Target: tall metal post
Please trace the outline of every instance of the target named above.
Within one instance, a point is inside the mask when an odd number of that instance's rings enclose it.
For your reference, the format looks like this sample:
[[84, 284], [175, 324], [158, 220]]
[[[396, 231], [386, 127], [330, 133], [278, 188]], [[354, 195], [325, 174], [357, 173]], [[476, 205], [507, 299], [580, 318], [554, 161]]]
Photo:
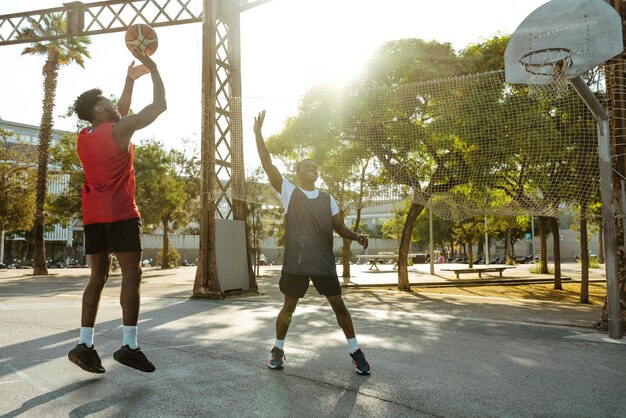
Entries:
[[609, 337], [618, 339], [622, 337], [622, 325], [620, 299], [620, 290], [619, 279], [617, 275], [615, 220], [615, 211], [613, 200], [611, 153], [609, 131], [609, 115], [583, 80], [578, 76], [569, 80], [582, 99], [597, 119], [599, 163], [601, 194], [604, 241], [606, 250], [605, 263], [607, 286], [608, 326]]
[[[241, 59], [240, 12], [228, 14], [227, 22], [229, 29], [229, 50], [231, 70], [230, 85], [230, 133], [232, 169], [231, 173], [232, 181], [232, 194], [233, 218], [245, 222], [247, 217], [247, 207], [244, 200], [246, 191], [245, 178], [245, 171], [243, 139], [242, 102]], [[252, 263], [252, 252], [249, 228], [246, 222], [246, 247], [249, 283], [250, 290], [257, 291], [258, 287]]]
[[216, 207], [214, 195], [216, 178], [215, 167], [215, 101], [216, 91], [215, 62], [217, 0], [204, 0], [203, 23], [202, 78], [202, 119], [201, 142], [201, 201], [199, 251], [198, 263], [192, 296], [198, 297], [217, 298], [222, 298], [217, 269], [217, 263], [215, 251], [215, 213]]

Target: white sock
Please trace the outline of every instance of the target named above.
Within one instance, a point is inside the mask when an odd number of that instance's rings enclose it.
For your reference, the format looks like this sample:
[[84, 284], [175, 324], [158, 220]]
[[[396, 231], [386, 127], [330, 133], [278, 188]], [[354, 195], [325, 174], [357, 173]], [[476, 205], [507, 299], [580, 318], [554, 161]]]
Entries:
[[87, 347], [91, 347], [93, 346], [94, 336], [94, 327], [80, 327], [79, 340], [78, 344], [86, 344]]
[[137, 340], [137, 326], [123, 326], [123, 341], [122, 346], [128, 345], [129, 349], [136, 349], [138, 345]]
[[351, 355], [359, 349], [359, 346], [356, 337], [348, 339], [347, 340], [347, 341], [349, 348]]
[[283, 340], [275, 339], [275, 343], [274, 345], [278, 348], [282, 350], [283, 350], [284, 346], [284, 338]]

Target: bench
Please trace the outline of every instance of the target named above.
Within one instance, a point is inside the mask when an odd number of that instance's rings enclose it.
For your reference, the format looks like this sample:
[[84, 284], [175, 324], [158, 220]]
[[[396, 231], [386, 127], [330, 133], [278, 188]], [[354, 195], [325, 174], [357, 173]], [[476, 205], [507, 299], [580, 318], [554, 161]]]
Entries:
[[357, 259], [366, 259], [370, 266], [369, 270], [376, 269], [376, 271], [380, 271], [377, 264], [380, 264], [386, 260], [393, 260], [394, 264], [393, 269], [396, 269], [397, 265], [397, 256], [392, 253], [386, 253], [382, 254], [362, 255], [357, 255]]
[[513, 266], [508, 266], [504, 267], [487, 267], [465, 268], [461, 268], [441, 269], [441, 271], [451, 271], [455, 273], [458, 280], [460, 274], [473, 273], [478, 273], [479, 278], [481, 278], [483, 273], [490, 273], [495, 272], [499, 273], [499, 277], [503, 277], [503, 271], [507, 269], [516, 268]]
[[[375, 269], [376, 271], [380, 271], [377, 264], [382, 264], [386, 260], [393, 260], [393, 270], [397, 269], [398, 259], [398, 255], [391, 252], [381, 252], [381, 253], [369, 255], [357, 255], [357, 259], [366, 259], [370, 266], [369, 270]], [[408, 259], [414, 258], [420, 254], [408, 254]]]

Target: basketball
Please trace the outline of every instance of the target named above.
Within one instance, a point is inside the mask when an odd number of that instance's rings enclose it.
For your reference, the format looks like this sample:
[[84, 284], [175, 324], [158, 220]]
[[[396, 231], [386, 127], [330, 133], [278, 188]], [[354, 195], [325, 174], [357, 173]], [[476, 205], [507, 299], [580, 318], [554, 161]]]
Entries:
[[125, 34], [125, 42], [127, 47], [131, 52], [136, 51], [143, 53], [147, 56], [152, 55], [156, 50], [158, 46], [158, 40], [157, 35], [153, 28], [146, 24], [132, 24], [127, 30]]

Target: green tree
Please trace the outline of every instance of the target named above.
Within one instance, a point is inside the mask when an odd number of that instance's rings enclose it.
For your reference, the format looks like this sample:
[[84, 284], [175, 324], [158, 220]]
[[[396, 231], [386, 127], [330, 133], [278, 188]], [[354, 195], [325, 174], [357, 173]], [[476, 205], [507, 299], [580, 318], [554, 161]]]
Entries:
[[485, 232], [484, 223], [484, 218], [481, 216], [476, 216], [464, 221], [458, 222], [453, 229], [453, 233], [456, 240], [466, 246], [469, 268], [473, 267], [474, 258], [473, 249], [473, 245], [479, 241], [483, 237]]
[[515, 257], [514, 248], [514, 244], [525, 237], [530, 225], [530, 217], [526, 215], [516, 216], [507, 216], [499, 215], [488, 217], [488, 223], [491, 234], [496, 238], [505, 244], [505, 256], [507, 263], [513, 263]]
[[10, 232], [32, 228], [35, 196], [34, 189], [34, 181], [35, 173], [33, 167], [36, 160], [34, 149], [28, 145], [19, 141], [9, 141], [10, 133], [0, 129], [0, 262], [4, 262], [4, 244], [5, 232]]
[[382, 227], [382, 234], [383, 238], [387, 238], [392, 239], [396, 241], [396, 252], [400, 246], [402, 236], [402, 232], [405, 224], [409, 205], [405, 203], [399, 207], [392, 210], [393, 217], [388, 219], [383, 222]]
[[254, 262], [255, 276], [259, 275], [260, 256], [262, 250], [260, 246], [260, 241], [270, 236], [279, 236], [285, 232], [282, 228], [283, 214], [283, 210], [275, 193], [271, 187], [261, 181], [264, 176], [262, 172], [262, 168], [259, 167], [246, 182], [246, 194], [251, 201], [248, 202], [247, 215], [247, 228], [250, 233], [246, 234], [251, 242], [247, 243], [250, 249], [250, 254], [254, 255]]
[[[444, 219], [433, 214], [433, 243], [435, 248], [440, 248], [443, 254], [445, 251], [446, 244], [454, 241], [453, 231], [454, 223], [453, 221]], [[430, 243], [430, 216], [428, 212], [422, 212], [417, 219], [413, 232], [413, 236], [412, 241], [419, 244], [426, 245]]]
[[[60, 67], [75, 63], [83, 67], [85, 59], [90, 57], [87, 47], [90, 43], [90, 38], [79, 36], [74, 36], [46, 41], [36, 41], [22, 51], [22, 55], [43, 55], [47, 58], [43, 66], [44, 84], [44, 96], [43, 100], [39, 142], [34, 231], [34, 275], [42, 275], [47, 274], [44, 237], [45, 217], [45, 204], [47, 189], [48, 149], [50, 144], [53, 124], [52, 117], [55, 101], [58, 73]], [[28, 17], [29, 27], [19, 29], [18, 38], [39, 38], [67, 34], [67, 23], [62, 14], [52, 14], [50, 15], [42, 15], [40, 20]]]
[[[416, 93], [414, 89], [406, 86], [416, 82], [457, 75], [461, 72], [459, 60], [450, 44], [427, 42], [417, 39], [404, 39], [383, 44], [375, 54], [365, 75], [358, 85], [360, 90], [352, 96], [349, 118], [350, 122], [346, 135], [375, 155], [382, 165], [389, 184], [395, 184], [405, 189], [406, 194], [428, 196], [436, 192], [445, 192], [467, 180], [462, 170], [465, 164], [461, 150], [451, 137], [428, 135], [429, 128], [435, 117], [432, 111], [433, 95]], [[408, 256], [414, 223], [425, 207], [424, 203], [414, 198], [408, 211], [400, 241], [398, 267], [398, 289], [410, 290], [408, 275]], [[382, 98], [388, 103], [386, 109], [381, 110], [375, 108]]]
[[65, 174], [69, 176], [68, 186], [63, 193], [49, 196], [47, 207], [48, 218], [50, 223], [66, 225], [70, 219], [82, 218], [82, 189], [85, 178], [81, 163], [76, 148], [77, 135], [73, 134], [66, 134], [50, 148], [50, 162], [58, 167]]
[[[135, 166], [137, 189], [137, 202], [145, 225], [150, 228], [162, 227], [163, 234], [162, 254], [169, 254], [169, 235], [171, 231], [185, 227], [197, 212], [197, 201], [199, 193], [199, 165], [196, 158], [187, 158], [182, 152], [175, 150], [166, 151], [161, 143], [151, 140], [147, 140], [135, 147]], [[166, 257], [162, 257], [161, 269], [166, 269], [170, 267]]]

